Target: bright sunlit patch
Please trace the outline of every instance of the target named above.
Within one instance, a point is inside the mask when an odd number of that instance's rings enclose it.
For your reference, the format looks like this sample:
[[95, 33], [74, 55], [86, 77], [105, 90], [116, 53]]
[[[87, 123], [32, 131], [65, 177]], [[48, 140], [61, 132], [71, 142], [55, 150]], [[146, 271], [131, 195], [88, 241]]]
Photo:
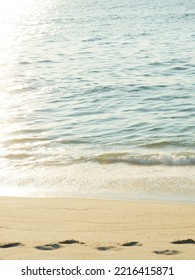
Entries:
[[24, 10], [28, 5], [29, 7], [29, 3], [33, 1], [30, 0], [0, 0], [0, 21], [5, 20], [15, 17], [19, 16]]
[[27, 1], [25, 0], [0, 0], [0, 7], [1, 13], [4, 12], [10, 11], [14, 11], [16, 8], [16, 10], [22, 6], [24, 6]]
[[[10, 67], [17, 55], [17, 53], [14, 47], [16, 41], [16, 37], [18, 33], [18, 26], [20, 26], [20, 23], [28, 13], [31, 7], [31, 4], [36, 0], [0, 0], [0, 85], [1, 95], [5, 92], [9, 82], [7, 78], [11, 77], [11, 72], [15, 70]], [[1, 102], [1, 97], [0, 100]]]
[[0, 9], [1, 13], [11, 11], [17, 9], [15, 8], [19, 6], [17, 5], [19, 5], [23, 2], [25, 1], [21, 0], [9, 0], [3, 1], [5, 0], [0, 0]]

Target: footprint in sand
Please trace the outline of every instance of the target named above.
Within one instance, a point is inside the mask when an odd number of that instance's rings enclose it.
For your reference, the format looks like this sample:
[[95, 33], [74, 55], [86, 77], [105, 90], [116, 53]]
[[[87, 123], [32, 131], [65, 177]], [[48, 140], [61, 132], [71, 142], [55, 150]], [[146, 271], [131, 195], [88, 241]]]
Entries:
[[195, 240], [191, 239], [187, 239], [185, 240], [179, 240], [171, 242], [173, 244], [195, 244]]
[[60, 245], [56, 243], [49, 243], [51, 244], [47, 244], [39, 246], [35, 246], [36, 249], [41, 250], [54, 250], [60, 248]]
[[113, 246], [98, 246], [100, 247], [96, 247], [96, 249], [102, 251], [106, 251], [110, 250], [114, 248]]
[[[136, 241], [131, 241], [133, 242], [122, 243], [124, 244], [117, 244], [124, 247], [142, 246], [142, 244]], [[96, 249], [101, 251], [105, 251], [113, 249], [115, 250], [119, 250], [119, 248], [117, 249], [116, 247], [112, 246], [98, 246], [100, 247], [96, 247]]]
[[70, 240], [60, 241], [59, 244], [66, 244], [64, 245], [69, 244], [84, 244], [86, 243], [82, 242], [76, 240], [72, 239]]
[[10, 248], [19, 246], [24, 245], [18, 242], [15, 243], [10, 243], [0, 244], [0, 248]]
[[162, 255], [173, 255], [181, 253], [180, 252], [176, 250], [164, 250], [162, 251], [154, 251], [153, 253], [159, 254]]
[[133, 242], [129, 242], [122, 244], [120, 245], [126, 247], [138, 246], [142, 246], [142, 244], [136, 241], [131, 241]]

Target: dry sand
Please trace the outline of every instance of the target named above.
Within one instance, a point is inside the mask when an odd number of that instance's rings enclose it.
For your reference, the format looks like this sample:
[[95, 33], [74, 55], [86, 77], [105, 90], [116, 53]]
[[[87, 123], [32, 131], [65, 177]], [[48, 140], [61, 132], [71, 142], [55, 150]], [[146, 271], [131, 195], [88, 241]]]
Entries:
[[[195, 245], [193, 241], [195, 240], [195, 204], [180, 204], [174, 203], [122, 201], [90, 199], [64, 198], [16, 198], [0, 197], [0, 259], [5, 259], [9, 260], [14, 259], [60, 259], [79, 259], [97, 259], [95, 260], [114, 259], [162, 259], [166, 260], [175, 259], [195, 259]], [[178, 241], [177, 244], [170, 243], [174, 241]], [[122, 246], [126, 243], [127, 246]]]

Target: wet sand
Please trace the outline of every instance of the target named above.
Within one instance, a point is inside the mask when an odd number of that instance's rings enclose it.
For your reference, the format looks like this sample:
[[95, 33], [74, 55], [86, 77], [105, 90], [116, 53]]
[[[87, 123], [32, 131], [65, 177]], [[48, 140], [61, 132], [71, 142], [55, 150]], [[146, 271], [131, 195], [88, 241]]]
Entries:
[[102, 260], [107, 259], [111, 260], [132, 259], [140, 259], [144, 260], [153, 259], [159, 259], [168, 260], [172, 259], [195, 260], [195, 204], [186, 204], [159, 202], [106, 200], [75, 198], [22, 198], [0, 197], [0, 259], [5, 259], [9, 260], [16, 259], [40, 259], [44, 260], [51, 259], [84, 260], [89, 259]]

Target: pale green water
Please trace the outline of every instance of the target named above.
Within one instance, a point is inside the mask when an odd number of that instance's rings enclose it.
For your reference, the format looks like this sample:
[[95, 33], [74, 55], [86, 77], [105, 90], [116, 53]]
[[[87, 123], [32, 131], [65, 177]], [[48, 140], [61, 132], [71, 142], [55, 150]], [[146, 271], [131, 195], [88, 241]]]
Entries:
[[195, 201], [195, 76], [195, 2], [191, 0], [139, 1], [126, 0], [98, 1], [28, 0], [8, 0], [6, 4], [0, 3], [0, 106], [1, 129], [0, 146], [0, 195], [16, 195], [55, 196], [68, 195], [176, 200]]

